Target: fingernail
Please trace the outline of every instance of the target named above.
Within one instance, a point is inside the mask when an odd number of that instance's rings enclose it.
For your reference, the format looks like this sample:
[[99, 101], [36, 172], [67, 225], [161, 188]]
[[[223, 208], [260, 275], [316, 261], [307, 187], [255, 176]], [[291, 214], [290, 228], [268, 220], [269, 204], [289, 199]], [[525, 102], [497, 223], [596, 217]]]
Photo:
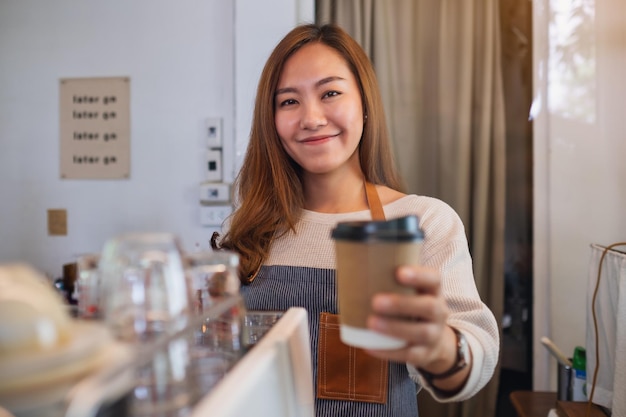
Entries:
[[412, 280], [416, 278], [416, 275], [414, 269], [410, 267], [404, 266], [402, 266], [398, 268], [398, 276], [406, 280], [407, 279], [408, 279]]
[[390, 306], [392, 302], [388, 299], [390, 298], [383, 295], [375, 295], [373, 299], [372, 306], [373, 304], [374, 309], [384, 309]]

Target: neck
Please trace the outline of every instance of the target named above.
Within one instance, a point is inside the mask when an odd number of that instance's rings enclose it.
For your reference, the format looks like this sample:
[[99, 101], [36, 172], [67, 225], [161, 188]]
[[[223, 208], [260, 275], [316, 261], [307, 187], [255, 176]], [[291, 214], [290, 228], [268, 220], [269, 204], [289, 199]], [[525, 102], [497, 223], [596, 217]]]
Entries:
[[368, 209], [367, 201], [365, 192], [363, 174], [359, 171], [357, 172], [344, 173], [340, 175], [308, 175], [304, 177], [305, 209], [323, 213], [339, 213], [359, 211]]

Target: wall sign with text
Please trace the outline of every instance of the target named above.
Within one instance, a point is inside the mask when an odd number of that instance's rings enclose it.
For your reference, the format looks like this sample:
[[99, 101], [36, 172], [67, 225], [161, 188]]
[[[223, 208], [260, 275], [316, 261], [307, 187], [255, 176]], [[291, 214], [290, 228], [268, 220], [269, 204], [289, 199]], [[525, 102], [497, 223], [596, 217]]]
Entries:
[[130, 79], [126, 77], [114, 78], [80, 78], [60, 80], [60, 175], [62, 179], [126, 179], [130, 177]]

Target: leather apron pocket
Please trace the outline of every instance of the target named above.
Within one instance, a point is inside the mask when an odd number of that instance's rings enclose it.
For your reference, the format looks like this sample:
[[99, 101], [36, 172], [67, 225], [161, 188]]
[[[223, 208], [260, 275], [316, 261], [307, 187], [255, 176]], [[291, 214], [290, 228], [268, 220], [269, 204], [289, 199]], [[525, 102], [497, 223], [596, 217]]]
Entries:
[[321, 313], [320, 317], [319, 332], [317, 386], [317, 397], [323, 399], [358, 401], [384, 404], [387, 400], [388, 388], [388, 362], [371, 356], [361, 349], [346, 345], [340, 340], [339, 315], [327, 313]]

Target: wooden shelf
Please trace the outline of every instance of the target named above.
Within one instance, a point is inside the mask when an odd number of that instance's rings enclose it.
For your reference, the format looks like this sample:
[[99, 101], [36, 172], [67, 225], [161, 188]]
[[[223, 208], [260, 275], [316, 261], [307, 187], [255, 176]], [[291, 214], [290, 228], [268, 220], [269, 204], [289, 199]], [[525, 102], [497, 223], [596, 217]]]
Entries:
[[[522, 391], [513, 391], [509, 397], [519, 417], [548, 417], [550, 410], [554, 409], [559, 417], [587, 417], [587, 402], [579, 402], [557, 401], [557, 397], [556, 392]], [[594, 404], [591, 408], [591, 412], [588, 417], [607, 417], [600, 407]]]
[[548, 417], [548, 414], [551, 409], [556, 409], [557, 403], [557, 397], [556, 392], [523, 391], [522, 391], [513, 391], [510, 395], [510, 399], [514, 406], [519, 417]]
[[[556, 407], [557, 413], [560, 417], [586, 417], [588, 402], [575, 402], [557, 401]], [[607, 414], [604, 413], [601, 408], [592, 403], [591, 411], [588, 417], [607, 417]]]

